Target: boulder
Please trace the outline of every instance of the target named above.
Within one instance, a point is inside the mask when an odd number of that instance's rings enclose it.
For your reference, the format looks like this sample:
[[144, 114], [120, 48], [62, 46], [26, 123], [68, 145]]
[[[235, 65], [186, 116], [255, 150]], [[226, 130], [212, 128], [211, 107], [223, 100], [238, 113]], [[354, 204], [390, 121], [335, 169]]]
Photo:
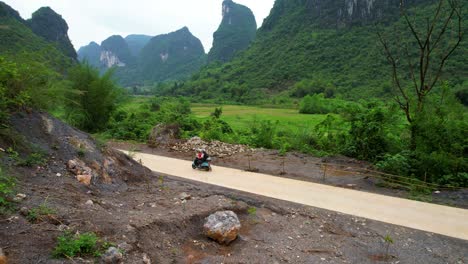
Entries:
[[121, 263], [123, 258], [123, 255], [117, 248], [113, 247], [109, 247], [102, 257], [103, 262], [107, 264], [116, 264]]
[[207, 217], [204, 226], [204, 231], [205, 235], [221, 244], [227, 245], [236, 239], [238, 235], [241, 225], [239, 220], [237, 216], [234, 212], [230, 211], [219, 211]]
[[174, 125], [158, 124], [152, 130], [149, 137], [148, 141], [148, 145], [151, 147], [157, 147], [160, 145], [173, 145], [178, 137], [179, 139], [180, 129], [178, 125]]

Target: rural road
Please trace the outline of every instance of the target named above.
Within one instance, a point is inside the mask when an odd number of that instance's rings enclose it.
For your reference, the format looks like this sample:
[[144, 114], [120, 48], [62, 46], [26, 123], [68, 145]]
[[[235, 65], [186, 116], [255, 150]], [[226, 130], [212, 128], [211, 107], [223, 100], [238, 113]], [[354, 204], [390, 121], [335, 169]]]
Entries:
[[404, 199], [347, 189], [320, 184], [278, 177], [264, 174], [248, 172], [236, 169], [214, 166], [212, 172], [193, 170], [189, 161], [136, 152], [134, 159], [139, 160], [147, 167], [153, 171], [210, 184], [265, 196], [348, 214], [370, 219], [458, 238], [468, 240], [468, 210], [433, 204]]

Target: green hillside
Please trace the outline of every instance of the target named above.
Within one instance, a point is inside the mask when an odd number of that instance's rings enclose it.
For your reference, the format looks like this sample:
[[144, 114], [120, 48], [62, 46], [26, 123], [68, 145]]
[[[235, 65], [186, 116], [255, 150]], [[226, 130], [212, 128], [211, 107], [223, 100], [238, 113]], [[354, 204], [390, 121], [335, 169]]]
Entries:
[[160, 81], [173, 80], [190, 76], [190, 74], [196, 71], [205, 63], [206, 57], [203, 46], [200, 40], [191, 34], [187, 27], [186, 27], [171, 33], [157, 36], [151, 39], [149, 43], [144, 47], [140, 53], [138, 65], [140, 70], [142, 80]]
[[[228, 63], [222, 64], [211, 64], [192, 77], [191, 81], [171, 92], [172, 94], [193, 95], [200, 95], [204, 98], [222, 98], [226, 100], [245, 102], [253, 102], [264, 98], [266, 94], [274, 94], [294, 88], [295, 84], [305, 80], [315, 83], [327, 83], [339, 95], [353, 99], [384, 96], [388, 95], [391, 87], [390, 69], [377, 35], [377, 31], [392, 33], [395, 27], [401, 28], [403, 21], [399, 19], [398, 4], [394, 1], [346, 1], [349, 5], [328, 0], [315, 1], [311, 0], [277, 0], [271, 12], [257, 33], [257, 37], [251, 47]], [[456, 54], [449, 59], [445, 79], [452, 81], [454, 86], [461, 85], [467, 79], [466, 75], [468, 62], [467, 48], [468, 42], [464, 41]], [[411, 15], [423, 29], [427, 18], [434, 14], [435, 5], [428, 5], [428, 1], [410, 1]], [[409, 42], [412, 38], [407, 34], [400, 34], [402, 39]]]
[[145, 45], [149, 42], [152, 37], [153, 36], [134, 34], [132, 34], [125, 37], [125, 41], [126, 41], [131, 52], [133, 56], [138, 56], [138, 55]]
[[22, 59], [36, 61], [50, 66], [60, 72], [62, 72], [73, 63], [71, 59], [58, 50], [55, 45], [49, 43], [41, 37], [33, 33], [24, 20], [19, 16], [18, 12], [2, 2], [0, 2], [0, 56], [13, 59], [20, 62]]

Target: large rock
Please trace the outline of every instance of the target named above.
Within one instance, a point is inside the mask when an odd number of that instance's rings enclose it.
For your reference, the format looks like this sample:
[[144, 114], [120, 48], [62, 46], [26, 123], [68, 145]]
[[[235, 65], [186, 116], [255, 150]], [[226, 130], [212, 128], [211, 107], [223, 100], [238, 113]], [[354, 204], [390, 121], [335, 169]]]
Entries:
[[234, 212], [230, 211], [219, 211], [207, 217], [204, 226], [204, 234], [221, 244], [227, 245], [236, 239], [238, 235], [241, 225], [239, 220], [237, 216]]
[[160, 145], [170, 145], [174, 144], [180, 133], [180, 129], [178, 125], [173, 125], [157, 124], [152, 130], [148, 140], [148, 145], [151, 147], [157, 147]]

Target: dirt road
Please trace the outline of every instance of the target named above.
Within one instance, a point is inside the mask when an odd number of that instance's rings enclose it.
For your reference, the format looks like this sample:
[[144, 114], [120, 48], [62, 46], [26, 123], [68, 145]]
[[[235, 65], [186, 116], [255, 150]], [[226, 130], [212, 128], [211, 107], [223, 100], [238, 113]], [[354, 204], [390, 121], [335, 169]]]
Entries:
[[426, 203], [346, 189], [308, 182], [295, 180], [257, 173], [253, 173], [229, 168], [213, 166], [213, 172], [194, 171], [188, 161], [142, 153], [138, 153], [133, 157], [137, 160], [141, 160], [143, 164], [154, 171], [179, 177], [256, 194], [339, 212], [393, 224], [431, 232], [462, 239], [468, 240], [468, 210]]

